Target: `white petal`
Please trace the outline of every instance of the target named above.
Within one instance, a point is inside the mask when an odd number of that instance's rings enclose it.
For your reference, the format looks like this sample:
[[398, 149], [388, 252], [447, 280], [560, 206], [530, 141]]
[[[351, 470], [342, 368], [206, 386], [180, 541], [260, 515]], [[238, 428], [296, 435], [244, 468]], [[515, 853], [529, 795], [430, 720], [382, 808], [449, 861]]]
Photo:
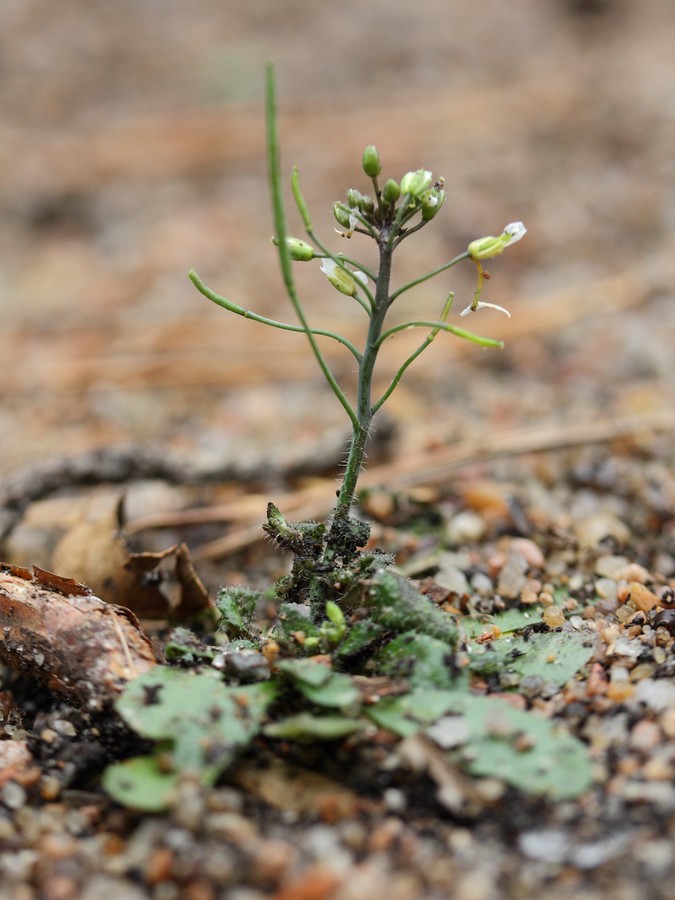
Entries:
[[489, 308], [504, 313], [507, 317], [511, 318], [510, 312], [505, 308], [493, 303], [479, 301], [475, 307], [470, 303], [460, 314], [460, 316], [466, 316], [472, 312], [482, 308]]
[[522, 239], [528, 230], [521, 221], [517, 222], [509, 223], [504, 229], [503, 233], [509, 235], [509, 241], [503, 245], [506, 247]]
[[368, 282], [368, 278], [361, 270], [356, 270], [351, 273], [356, 280], [360, 282], [363, 286], [367, 286]]

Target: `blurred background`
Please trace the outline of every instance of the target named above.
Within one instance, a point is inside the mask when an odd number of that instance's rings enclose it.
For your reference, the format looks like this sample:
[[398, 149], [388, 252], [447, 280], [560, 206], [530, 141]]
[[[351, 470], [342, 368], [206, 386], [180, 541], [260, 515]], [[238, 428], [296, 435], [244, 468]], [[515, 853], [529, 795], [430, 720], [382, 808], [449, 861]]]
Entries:
[[[284, 171], [297, 163], [317, 229], [335, 248], [372, 261], [366, 240], [355, 236], [347, 248], [333, 232], [331, 206], [349, 187], [368, 188], [359, 163], [365, 144], [379, 146], [387, 178], [423, 166], [446, 178], [447, 202], [433, 225], [407, 242], [394, 274], [399, 283], [455, 256], [476, 236], [499, 233], [508, 221], [524, 220], [527, 238], [493, 262], [484, 298], [510, 308], [512, 320], [486, 310], [469, 320], [472, 329], [508, 341], [505, 351], [485, 351], [446, 335], [412, 367], [389, 404], [399, 454], [540, 423], [572, 424], [673, 411], [673, 378], [675, 241], [675, 66], [672, 0], [533, 0], [469, 3], [453, 0], [234, 3], [229, 0], [118, 0], [114, 5], [73, 0], [4, 0], [0, 8], [0, 435], [0, 473], [60, 455], [135, 441], [170, 448], [207, 462], [242, 457], [277, 463], [343, 438], [348, 423], [317, 372], [301, 337], [262, 328], [214, 308], [193, 289], [185, 275], [192, 265], [210, 286], [245, 306], [289, 320], [292, 314], [279, 282], [268, 202], [264, 153], [263, 78], [265, 61], [276, 62]], [[356, 339], [364, 322], [360, 308], [330, 289], [314, 262], [296, 269], [308, 312], [316, 326], [340, 327]], [[472, 297], [474, 268], [466, 263], [402, 297], [397, 316], [436, 316], [450, 288], [457, 292], [455, 317]], [[402, 335], [388, 345], [379, 382], [418, 343], [419, 335]], [[329, 347], [336, 373], [349, 384], [353, 376], [351, 357]], [[292, 231], [302, 234], [298, 217], [290, 212]]]

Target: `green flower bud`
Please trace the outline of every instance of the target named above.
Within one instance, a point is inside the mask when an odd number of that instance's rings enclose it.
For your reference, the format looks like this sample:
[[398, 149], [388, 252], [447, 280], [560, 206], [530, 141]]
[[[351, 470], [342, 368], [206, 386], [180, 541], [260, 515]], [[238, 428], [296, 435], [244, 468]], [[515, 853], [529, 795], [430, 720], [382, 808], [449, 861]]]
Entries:
[[[291, 259], [295, 261], [308, 261], [314, 258], [315, 254], [313, 247], [308, 243], [300, 239], [292, 237], [286, 237], [286, 244]], [[278, 240], [276, 237], [271, 239], [274, 245], [278, 247]]]
[[527, 230], [522, 222], [515, 222], [507, 225], [501, 235], [497, 236], [488, 236], [477, 239], [473, 241], [469, 244], [467, 249], [472, 259], [476, 260], [480, 260], [494, 257], [501, 254], [508, 246], [522, 239]]
[[345, 626], [345, 618], [343, 613], [339, 606], [333, 601], [327, 601], [325, 611], [327, 617], [333, 625], [340, 626]]
[[382, 192], [382, 196], [385, 202], [392, 204], [396, 203], [400, 195], [401, 191], [399, 184], [393, 179], [388, 179], [385, 183]]
[[377, 149], [374, 145], [368, 145], [363, 152], [362, 163], [365, 174], [372, 178], [377, 177], [380, 173], [382, 168], [379, 153]]
[[418, 198], [432, 185], [433, 176], [431, 172], [427, 170], [420, 169], [413, 172], [406, 173], [401, 180], [400, 190], [402, 194], [408, 194], [414, 198]]
[[363, 196], [359, 190], [352, 188], [347, 191], [347, 201], [350, 208], [359, 207], [362, 200]]
[[366, 195], [362, 195], [359, 204], [359, 209], [366, 215], [374, 211], [375, 205], [373, 200], [370, 196]]
[[441, 189], [433, 188], [422, 196], [422, 220], [429, 221], [435, 217], [442, 207], [445, 197], [445, 191]]
[[345, 228], [350, 228], [350, 210], [343, 204], [339, 202], [333, 203], [333, 211], [335, 218], [340, 225]]

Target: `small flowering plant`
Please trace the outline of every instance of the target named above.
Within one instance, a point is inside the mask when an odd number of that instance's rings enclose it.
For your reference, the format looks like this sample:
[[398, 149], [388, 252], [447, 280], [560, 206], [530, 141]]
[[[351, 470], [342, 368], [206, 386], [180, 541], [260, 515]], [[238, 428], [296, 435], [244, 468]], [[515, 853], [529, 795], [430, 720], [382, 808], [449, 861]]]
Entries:
[[[352, 431], [347, 460], [334, 509], [328, 524], [303, 523], [291, 525], [273, 504], [269, 504], [265, 529], [279, 545], [295, 555], [294, 571], [281, 591], [288, 600], [309, 604], [314, 621], [320, 621], [344, 596], [354, 579], [366, 577], [383, 564], [384, 556], [360, 553], [369, 536], [369, 527], [351, 514], [372, 420], [398, 385], [407, 369], [441, 332], [448, 332], [484, 347], [503, 347], [502, 342], [478, 335], [447, 322], [455, 296], [451, 292], [435, 318], [418, 318], [386, 328], [387, 313], [401, 295], [467, 259], [477, 268], [477, 283], [472, 302], [460, 313], [462, 317], [485, 307], [510, 315], [505, 308], [481, 300], [484, 281], [488, 276], [482, 261], [498, 256], [527, 232], [521, 221], [508, 224], [500, 235], [481, 237], [471, 242], [465, 251], [402, 286], [391, 287], [392, 257], [402, 242], [429, 224], [441, 210], [445, 199], [444, 181], [423, 168], [408, 172], [398, 181], [391, 178], [382, 181], [380, 155], [374, 146], [365, 147], [361, 165], [372, 186], [370, 194], [353, 188], [333, 208], [338, 233], [346, 240], [358, 235], [371, 239], [377, 244], [379, 263], [374, 272], [344, 253], [334, 253], [316, 234], [300, 185], [297, 167], [291, 177], [292, 194], [303, 223], [307, 240], [288, 235], [280, 172], [274, 72], [271, 66], [267, 68], [266, 105], [268, 164], [275, 229], [273, 243], [277, 246], [284, 285], [298, 320], [298, 325], [266, 318], [213, 292], [192, 269], [188, 275], [198, 290], [210, 300], [233, 313], [272, 327], [305, 334], [322, 373], [350, 421]], [[293, 263], [309, 262], [318, 259], [321, 270], [334, 289], [357, 302], [369, 317], [363, 348], [356, 347], [345, 335], [311, 326], [297, 291], [293, 275]], [[400, 365], [382, 395], [373, 396], [373, 376], [380, 348], [396, 332], [412, 328], [427, 330], [419, 345]], [[354, 358], [359, 373], [355, 397], [351, 401], [334, 376], [321, 349], [318, 338], [337, 340]]]
[[[526, 234], [522, 222], [508, 224], [501, 234], [473, 240], [464, 252], [401, 287], [391, 286], [392, 256], [401, 243], [437, 216], [445, 198], [443, 182], [422, 168], [380, 184], [381, 158], [373, 145], [363, 151], [363, 170], [373, 186], [370, 195], [353, 188], [333, 207], [340, 234], [347, 240], [357, 234], [375, 241], [380, 259], [374, 272], [345, 254], [332, 253], [316, 234], [294, 170], [291, 189], [309, 240], [288, 235], [281, 188], [273, 70], [267, 69], [267, 128], [269, 169], [277, 246], [285, 287], [298, 319], [297, 325], [266, 318], [212, 292], [192, 270], [189, 278], [208, 299], [236, 314], [276, 328], [305, 334], [324, 376], [353, 427], [347, 463], [334, 510], [327, 523], [289, 523], [273, 503], [268, 504], [265, 530], [280, 548], [293, 554], [293, 569], [270, 590], [259, 591], [238, 585], [222, 588], [216, 600], [222, 641], [211, 647], [183, 628], [175, 629], [165, 651], [169, 665], [158, 665], [129, 682], [115, 708], [131, 728], [156, 743], [154, 752], [115, 764], [105, 771], [104, 787], [117, 801], [136, 809], [158, 812], [176, 803], [184, 776], [210, 787], [259, 737], [270, 750], [280, 740], [284, 759], [308, 743], [350, 741], [344, 748], [352, 756], [381, 728], [391, 741], [419, 736], [441, 766], [503, 781], [521, 791], [554, 799], [572, 798], [591, 787], [594, 774], [586, 747], [554, 722], [548, 722], [501, 697], [481, 696], [494, 682], [500, 692], [526, 680], [563, 685], [592, 658], [594, 647], [584, 631], [555, 629], [556, 634], [531, 634], [530, 612], [509, 611], [508, 639], [499, 642], [496, 622], [487, 653], [471, 653], [471, 615], [458, 627], [456, 614], [417, 590], [413, 583], [388, 566], [394, 560], [382, 551], [368, 549], [369, 526], [350, 514], [371, 422], [410, 366], [442, 330], [489, 348], [502, 345], [448, 323], [453, 294], [445, 300], [438, 316], [386, 326], [388, 311], [400, 295], [466, 259], [475, 264], [478, 278], [473, 300], [460, 315], [496, 305], [480, 300], [485, 277], [482, 261], [495, 257]], [[333, 289], [361, 304], [369, 323], [362, 348], [338, 333], [311, 326], [293, 280], [293, 264], [316, 260]], [[373, 375], [379, 351], [388, 338], [407, 327], [427, 332], [415, 350], [401, 363], [383, 394], [373, 396]], [[324, 337], [339, 342], [355, 359], [358, 373], [356, 396], [351, 400], [337, 382], [318, 344]], [[467, 807], [453, 799], [446, 804], [452, 813], [465, 814]], [[273, 622], [269, 622], [270, 601], [276, 601]], [[372, 752], [358, 764], [373, 762]], [[480, 696], [471, 690], [478, 678]]]

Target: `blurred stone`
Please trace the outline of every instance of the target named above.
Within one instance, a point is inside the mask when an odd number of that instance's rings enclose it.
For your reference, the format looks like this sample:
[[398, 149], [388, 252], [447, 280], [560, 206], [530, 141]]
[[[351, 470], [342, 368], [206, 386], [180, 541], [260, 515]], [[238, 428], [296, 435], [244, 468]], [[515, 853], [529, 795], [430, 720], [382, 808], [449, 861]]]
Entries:
[[530, 568], [542, 569], [545, 565], [545, 558], [543, 552], [535, 542], [527, 538], [517, 537], [512, 540], [510, 544], [510, 552], [524, 558]]
[[598, 557], [595, 563], [594, 570], [595, 574], [605, 578], [617, 580], [619, 576], [616, 574], [629, 563], [626, 556], [607, 555], [603, 555]]
[[621, 545], [628, 542], [631, 536], [630, 530], [625, 523], [615, 515], [609, 512], [602, 511], [585, 516], [574, 524], [574, 533], [581, 546], [589, 549], [597, 547], [604, 539], [611, 538]]
[[525, 572], [527, 568], [527, 562], [522, 556], [516, 555], [510, 555], [500, 572], [497, 584], [497, 592], [503, 597], [509, 599], [514, 599], [520, 596], [520, 594], [525, 584]]
[[482, 517], [470, 510], [466, 510], [459, 513], [452, 518], [449, 522], [446, 529], [445, 536], [447, 543], [451, 546], [460, 546], [467, 543], [475, 543], [481, 540], [485, 534], [486, 530], [486, 524]]
[[451, 565], [442, 565], [435, 577], [435, 582], [450, 593], [461, 597], [469, 594], [470, 590], [468, 580], [462, 571], [456, 567]]
[[563, 612], [558, 606], [552, 606], [545, 608], [542, 614], [542, 621], [550, 628], [562, 627], [565, 622], [565, 617]]
[[648, 612], [658, 605], [658, 597], [639, 582], [633, 582], [629, 584], [630, 598], [638, 609], [644, 612]]

